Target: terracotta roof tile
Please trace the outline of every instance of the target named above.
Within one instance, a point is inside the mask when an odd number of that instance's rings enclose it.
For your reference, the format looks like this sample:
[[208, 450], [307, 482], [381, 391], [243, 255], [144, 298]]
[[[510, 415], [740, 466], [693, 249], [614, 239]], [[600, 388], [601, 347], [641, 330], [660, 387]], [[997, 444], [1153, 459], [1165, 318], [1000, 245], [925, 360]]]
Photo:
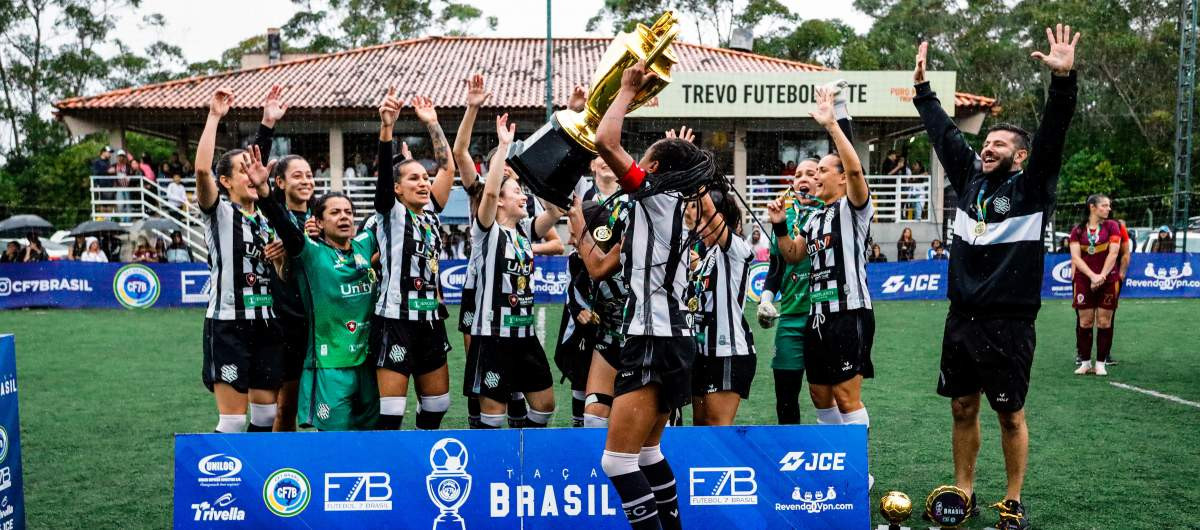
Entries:
[[[459, 107], [465, 96], [464, 80], [477, 71], [486, 75], [493, 94], [487, 106], [505, 108], [541, 108], [544, 103], [545, 40], [538, 38], [426, 37], [310, 57], [271, 65], [106, 92], [98, 95], [64, 99], [53, 104], [62, 111], [132, 108], [153, 109], [205, 109], [213, 90], [226, 85], [235, 91], [235, 108], [256, 108], [261, 102], [257, 99], [273, 84], [284, 85], [291, 108], [332, 109], [370, 109], [376, 107], [382, 88], [393, 82], [403, 98], [426, 95], [438, 106]], [[680, 61], [676, 71], [711, 72], [762, 72], [819, 71], [827, 68], [809, 64], [677, 41], [673, 47]], [[611, 38], [563, 38], [554, 40], [554, 104], [563, 106], [574, 84], [587, 84]], [[991, 107], [996, 100], [958, 92], [955, 105], [967, 107]]]

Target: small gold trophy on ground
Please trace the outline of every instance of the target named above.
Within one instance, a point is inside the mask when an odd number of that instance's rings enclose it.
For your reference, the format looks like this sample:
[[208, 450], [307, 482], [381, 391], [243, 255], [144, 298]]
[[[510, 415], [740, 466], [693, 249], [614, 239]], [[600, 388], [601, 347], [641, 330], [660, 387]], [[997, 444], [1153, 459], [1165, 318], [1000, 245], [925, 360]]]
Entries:
[[970, 498], [964, 491], [956, 486], [945, 485], [934, 489], [927, 498], [926, 505], [926, 515], [933, 522], [943, 528], [957, 528], [967, 521]]
[[584, 111], [576, 112], [569, 109], [556, 112], [546, 124], [523, 141], [515, 142], [509, 151], [507, 161], [535, 195], [565, 209], [570, 207], [570, 197], [575, 185], [596, 156], [595, 141], [596, 128], [619, 92], [623, 71], [639, 61], [645, 61], [647, 69], [658, 77], [643, 88], [630, 103], [629, 112], [640, 107], [664, 89], [671, 82], [671, 69], [679, 61], [670, 45], [679, 33], [678, 20], [672, 11], [667, 11], [649, 27], [639, 23], [634, 31], [616, 36], [602, 57], [592, 79]]
[[898, 491], [889, 491], [880, 500], [879, 513], [889, 524], [885, 526], [880, 524], [876, 530], [910, 530], [906, 527], [899, 526], [900, 524], [909, 518], [912, 512], [912, 503], [909, 497], [905, 493]]

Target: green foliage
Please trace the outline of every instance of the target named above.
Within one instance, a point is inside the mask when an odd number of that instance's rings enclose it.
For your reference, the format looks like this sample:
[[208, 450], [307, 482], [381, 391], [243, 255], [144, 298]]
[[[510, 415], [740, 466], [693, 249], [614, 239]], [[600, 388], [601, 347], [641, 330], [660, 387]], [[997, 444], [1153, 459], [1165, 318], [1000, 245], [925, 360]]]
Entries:
[[1117, 175], [1121, 169], [1102, 153], [1085, 148], [1076, 152], [1064, 161], [1060, 175], [1058, 198], [1059, 204], [1073, 204], [1083, 202], [1090, 194], [1101, 193], [1119, 197], [1126, 192], [1125, 182]]
[[631, 31], [639, 23], [650, 24], [668, 10], [674, 11], [682, 24], [695, 28], [697, 38], [701, 44], [713, 44], [723, 47], [728, 46], [732, 32], [737, 29], [750, 29], [756, 32], [772, 31], [775, 25], [794, 22], [799, 18], [786, 6], [777, 0], [674, 0], [658, 1], [636, 0], [606, 0], [602, 9], [588, 21], [587, 31], [594, 31], [607, 21], [614, 33]]
[[482, 10], [469, 4], [445, 0], [328, 0], [321, 2], [306, 0], [292, 0], [299, 9], [282, 28], [285, 39], [313, 52], [324, 52], [373, 45], [431, 34], [467, 35], [479, 30], [475, 23], [482, 20], [488, 29], [495, 29], [497, 22], [495, 17], [485, 17]]

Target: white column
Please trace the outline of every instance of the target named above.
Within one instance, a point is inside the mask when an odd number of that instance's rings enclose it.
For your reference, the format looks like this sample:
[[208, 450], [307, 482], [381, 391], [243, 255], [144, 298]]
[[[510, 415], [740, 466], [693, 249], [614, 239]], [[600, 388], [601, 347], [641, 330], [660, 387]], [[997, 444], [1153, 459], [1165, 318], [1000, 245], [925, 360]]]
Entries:
[[944, 169], [940, 162], [934, 149], [931, 146], [930, 153], [930, 159], [931, 163], [929, 168], [931, 183], [930, 197], [932, 202], [930, 216], [931, 221], [939, 224], [943, 221], [944, 201], [945, 177]]
[[125, 131], [124, 126], [108, 130], [108, 141], [110, 146], [114, 151], [126, 148]]
[[745, 141], [746, 137], [746, 130], [743, 124], [735, 125], [734, 138], [733, 166], [734, 176], [734, 185], [738, 192], [744, 197], [748, 197], [747, 176], [747, 157]]
[[342, 191], [344, 187], [343, 179], [344, 163], [343, 141], [342, 130], [340, 126], [336, 125], [330, 127], [329, 132], [329, 150], [330, 185], [331, 191]]

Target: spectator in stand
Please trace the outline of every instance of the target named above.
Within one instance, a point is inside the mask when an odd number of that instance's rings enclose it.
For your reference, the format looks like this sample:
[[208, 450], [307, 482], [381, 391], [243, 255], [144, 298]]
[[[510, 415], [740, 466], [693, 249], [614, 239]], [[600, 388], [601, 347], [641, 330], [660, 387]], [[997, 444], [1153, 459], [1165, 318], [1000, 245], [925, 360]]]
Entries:
[[[98, 158], [90, 161], [90, 176], [107, 176], [111, 174], [112, 156], [112, 149], [108, 146], [104, 146], [99, 153]], [[108, 188], [115, 187], [115, 182], [105, 179], [94, 183], [97, 188]], [[111, 200], [115, 198], [115, 194], [111, 192], [99, 192], [98, 199], [106, 201]], [[112, 211], [111, 205], [97, 205], [97, 211], [106, 212]]]
[[915, 253], [916, 242], [912, 235], [911, 228], [905, 227], [902, 231], [901, 235], [897, 242], [897, 262], [913, 261]]
[[889, 150], [882, 164], [882, 173], [886, 175], [894, 175], [898, 173], [902, 166], [898, 152], [894, 150]]
[[148, 182], [153, 183], [157, 182], [157, 176], [155, 172], [151, 157], [148, 153], [143, 153], [140, 163], [140, 168], [144, 176]]
[[166, 263], [166, 251], [167, 249], [165, 240], [159, 237], [155, 237], [154, 249], [156, 254], [158, 263]]
[[887, 256], [883, 254], [881, 248], [878, 244], [873, 244], [871, 247], [871, 251], [868, 257], [868, 263], [884, 263], [888, 262]]
[[[118, 149], [115, 154], [117, 162], [109, 167], [109, 174], [119, 177], [110, 183], [112, 186], [118, 188], [128, 188], [130, 185], [129, 175], [133, 175], [135, 171], [130, 164], [128, 154], [122, 149]], [[128, 201], [130, 197], [129, 191], [117, 191], [115, 198], [121, 201]], [[117, 211], [124, 211], [129, 210], [128, 205], [119, 205]], [[140, 169], [136, 174], [141, 175]]]
[[1069, 245], [1070, 237], [1062, 237], [1060, 242], [1054, 253], [1061, 254], [1069, 254], [1070, 252]]
[[329, 186], [329, 182], [331, 177], [328, 161], [324, 157], [320, 157], [317, 162], [317, 167], [314, 173], [314, 185], [319, 188]]
[[112, 149], [108, 146], [104, 146], [101, 150], [97, 159], [91, 160], [90, 167], [91, 175], [108, 175], [111, 163]]
[[157, 254], [146, 238], [143, 236], [138, 239], [138, 242], [133, 253], [133, 261], [138, 262], [157, 262], [158, 258]]
[[483, 174], [483, 157], [479, 154], [474, 154], [473, 159], [477, 174]]
[[756, 226], [751, 234], [750, 243], [754, 252], [754, 260], [757, 262], [767, 262], [770, 258], [770, 241], [762, 236], [760, 229]]
[[1176, 251], [1176, 245], [1172, 233], [1167, 225], [1159, 227], [1156, 238], [1151, 244], [1150, 252], [1163, 253], [1172, 253]]
[[360, 177], [365, 177], [370, 174], [367, 164], [363, 161], [363, 157], [356, 153], [354, 156], [354, 160], [355, 164], [354, 167], [356, 174]]
[[194, 259], [190, 246], [186, 244], [180, 231], [173, 231], [171, 237], [171, 243], [165, 253], [166, 259], [168, 263], [191, 263]]
[[797, 163], [793, 160], [791, 161], [787, 161], [782, 172], [782, 176], [787, 177], [788, 183], [794, 177], [797, 167]]
[[102, 241], [102, 248], [105, 255], [110, 257], [114, 261], [120, 261], [120, 252], [122, 243], [119, 238], [111, 234], [107, 234]]
[[85, 262], [104, 263], [108, 262], [107, 254], [101, 249], [99, 240], [95, 237], [87, 237], [86, 242], [87, 248], [78, 261]]
[[67, 260], [74, 261], [78, 261], [86, 250], [86, 240], [84, 236], [75, 236], [73, 244], [68, 250]]
[[906, 196], [909, 202], [908, 206], [911, 210], [913, 214], [913, 218], [919, 220], [923, 219], [924, 209], [928, 200], [928, 188], [929, 184], [927, 174], [922, 164], [918, 161], [913, 161], [908, 165], [909, 173], [913, 176], [908, 179], [909, 184]]
[[169, 178], [174, 175], [181, 175], [185, 173], [184, 169], [184, 165], [181, 160], [179, 153], [173, 153], [168, 161], [164, 162], [159, 169], [160, 175], [165, 178]]
[[22, 261], [27, 263], [48, 261], [49, 257], [37, 234], [32, 232], [27, 235], [28, 245], [25, 249]]
[[185, 186], [183, 184], [181, 174], [174, 172], [171, 176], [171, 183], [167, 185], [166, 194], [166, 198], [169, 204], [183, 211], [187, 211], [189, 203]]
[[0, 257], [0, 263], [18, 263], [22, 261], [23, 254], [21, 245], [16, 240], [12, 240], [7, 243], [5, 251]]
[[949, 253], [944, 246], [941, 240], [935, 238], [931, 243], [931, 248], [927, 250], [927, 260], [949, 260]]

